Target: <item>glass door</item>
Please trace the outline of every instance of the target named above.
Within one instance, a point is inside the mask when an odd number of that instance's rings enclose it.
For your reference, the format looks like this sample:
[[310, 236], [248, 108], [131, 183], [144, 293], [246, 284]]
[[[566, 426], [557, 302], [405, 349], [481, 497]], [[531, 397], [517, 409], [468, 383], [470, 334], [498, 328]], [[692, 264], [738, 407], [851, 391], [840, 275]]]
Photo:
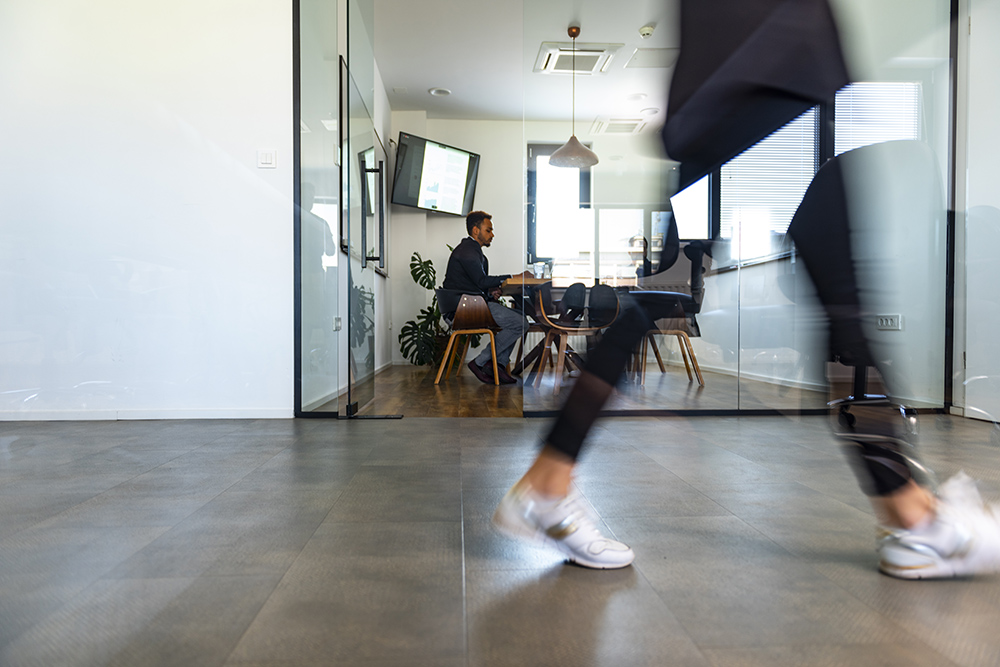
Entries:
[[374, 122], [357, 83], [343, 60], [341, 67], [343, 119], [341, 181], [342, 206], [341, 215], [341, 242], [342, 256], [347, 262], [347, 291], [348, 313], [347, 390], [341, 397], [340, 415], [351, 417], [363, 410], [375, 398], [376, 338], [375, 324], [376, 288], [376, 273], [385, 268], [385, 178], [386, 152], [374, 127]]

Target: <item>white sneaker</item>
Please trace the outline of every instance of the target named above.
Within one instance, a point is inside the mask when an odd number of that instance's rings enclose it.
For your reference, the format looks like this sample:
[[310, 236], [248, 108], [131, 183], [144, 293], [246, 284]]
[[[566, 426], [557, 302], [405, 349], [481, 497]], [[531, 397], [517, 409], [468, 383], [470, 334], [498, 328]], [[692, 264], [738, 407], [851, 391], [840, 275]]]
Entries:
[[984, 504], [973, 481], [964, 473], [959, 473], [941, 486], [935, 518], [930, 525], [918, 530], [893, 530], [881, 539], [878, 549], [880, 557], [879, 569], [884, 573], [896, 577], [908, 579], [943, 578], [1000, 572], [1000, 507]]
[[582, 566], [598, 569], [612, 569], [623, 568], [631, 564], [635, 557], [634, 553], [627, 545], [604, 536], [598, 528], [594, 519], [590, 516], [580, 495], [573, 489], [564, 499], [548, 499], [537, 494], [527, 484], [516, 484], [506, 494], [495, 511], [492, 520], [494, 526], [508, 537], [553, 545], [565, 554], [570, 561]]

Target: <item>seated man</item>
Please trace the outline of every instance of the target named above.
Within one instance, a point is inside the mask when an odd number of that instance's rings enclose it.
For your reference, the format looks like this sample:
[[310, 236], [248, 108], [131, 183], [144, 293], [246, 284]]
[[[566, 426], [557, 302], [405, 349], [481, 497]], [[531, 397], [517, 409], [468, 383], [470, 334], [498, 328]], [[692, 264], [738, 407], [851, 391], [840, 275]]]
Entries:
[[[504, 384], [513, 384], [517, 381], [506, 370], [511, 352], [517, 341], [528, 328], [528, 323], [521, 312], [503, 306], [498, 300], [501, 285], [510, 275], [488, 275], [488, 261], [482, 252], [482, 247], [489, 247], [494, 236], [491, 215], [482, 211], [473, 211], [466, 218], [468, 235], [455, 249], [449, 258], [443, 288], [474, 295], [484, 296], [495, 320], [502, 330], [495, 335], [499, 381]], [[479, 355], [467, 365], [481, 382], [493, 384], [492, 357], [488, 344]], [[531, 272], [525, 271], [517, 277], [531, 277]]]

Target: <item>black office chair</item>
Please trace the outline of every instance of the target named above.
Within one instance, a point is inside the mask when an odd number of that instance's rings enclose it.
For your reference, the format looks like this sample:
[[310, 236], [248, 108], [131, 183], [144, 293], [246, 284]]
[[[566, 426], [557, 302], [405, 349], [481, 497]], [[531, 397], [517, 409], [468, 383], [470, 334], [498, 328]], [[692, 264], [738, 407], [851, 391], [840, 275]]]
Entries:
[[[689, 381], [693, 381], [692, 367], [700, 385], [706, 385], [689, 337], [700, 337], [701, 333], [696, 315], [700, 312], [704, 296], [705, 256], [711, 257], [711, 242], [697, 240], [689, 243], [683, 248], [683, 254], [690, 262], [690, 273], [686, 284], [673, 284], [669, 290], [643, 289], [643, 282], [640, 282], [640, 289], [631, 293], [632, 298], [644, 308], [656, 325], [655, 329], [649, 330], [644, 337], [636, 361], [640, 384], [644, 384], [648, 347], [652, 347], [661, 372], [667, 372], [655, 339], [656, 335], [671, 335], [677, 338]], [[680, 255], [680, 243], [675, 222], [671, 216], [667, 228], [659, 265], [651, 281], [644, 281], [648, 284], [657, 282], [655, 277], [671, 269], [676, 263]]]

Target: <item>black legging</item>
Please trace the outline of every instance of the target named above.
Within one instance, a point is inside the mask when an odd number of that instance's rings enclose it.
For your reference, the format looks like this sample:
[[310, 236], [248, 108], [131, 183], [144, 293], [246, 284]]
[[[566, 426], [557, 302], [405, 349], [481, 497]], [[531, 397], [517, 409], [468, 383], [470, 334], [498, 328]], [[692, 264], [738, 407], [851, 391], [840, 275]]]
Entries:
[[599, 342], [588, 355], [582, 374], [572, 389], [550, 432], [544, 441], [551, 447], [574, 460], [578, 458], [585, 439], [613, 388], [623, 375], [635, 347], [654, 326], [649, 316], [641, 306], [624, 297], [618, 318], [604, 333]]

